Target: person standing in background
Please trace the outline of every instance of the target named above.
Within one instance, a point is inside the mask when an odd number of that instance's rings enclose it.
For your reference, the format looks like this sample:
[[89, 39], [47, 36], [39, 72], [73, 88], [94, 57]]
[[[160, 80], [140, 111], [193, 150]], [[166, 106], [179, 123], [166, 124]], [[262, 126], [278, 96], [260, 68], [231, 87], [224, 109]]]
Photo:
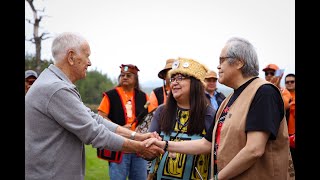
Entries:
[[206, 87], [206, 91], [205, 92], [208, 99], [210, 100], [211, 104], [216, 111], [220, 105], [225, 98], [225, 96], [222, 92], [218, 92], [217, 89], [217, 80], [218, 78], [216, 72], [212, 70], [209, 70], [206, 75], [205, 77]]
[[295, 74], [291, 73], [285, 76], [285, 86], [286, 88], [290, 93], [292, 97], [292, 99], [289, 103], [290, 107], [288, 111], [287, 112], [287, 117], [288, 129], [290, 144], [290, 149], [294, 165], [295, 163], [295, 123], [296, 123], [295, 120]]
[[[149, 97], [150, 105], [152, 110], [148, 117], [146, 117], [145, 121], [144, 126], [143, 128], [147, 131], [149, 129], [153, 115], [158, 106], [162, 104], [165, 104], [168, 97], [167, 97], [170, 91], [170, 79], [168, 76], [168, 72], [171, 68], [172, 70], [172, 64], [175, 59], [167, 59], [166, 62], [165, 67], [161, 70], [159, 71], [158, 76], [159, 78], [163, 80], [163, 85], [152, 90]], [[149, 177], [149, 171], [151, 167], [151, 162], [153, 161], [148, 161], [147, 164], [147, 173]]]
[[95, 148], [103, 148], [113, 150], [139, 153], [146, 158], [150, 158], [163, 153], [163, 150], [155, 146], [150, 149], [146, 148], [144, 142], [139, 142], [151, 137], [156, 137], [161, 138], [155, 133], [141, 134], [120, 126], [105, 119], [84, 105], [81, 99], [80, 93], [75, 85], [77, 81], [86, 77], [88, 67], [92, 65], [89, 57], [91, 53], [89, 43], [81, 36], [75, 33], [64, 32], [54, 38], [51, 49], [54, 60], [54, 64], [52, 64], [42, 72], [29, 90], [25, 97], [25, 180], [63, 179], [72, 180], [83, 180], [85, 176], [85, 165], [86, 161], [85, 148], [84, 144], [91, 145]]
[[280, 84], [283, 74], [282, 74], [279, 76], [275, 76], [276, 71], [280, 69], [279, 68], [276, 64], [268, 64], [263, 70], [265, 73], [265, 80], [266, 80], [272, 83], [277, 87], [278, 87], [282, 95], [282, 97], [284, 101], [284, 106], [286, 111], [290, 108], [289, 103], [292, 99], [290, 92], [285, 88], [280, 86]]
[[[101, 102], [98, 108], [98, 114], [104, 117], [109, 119], [113, 122], [119, 125], [132, 130], [135, 131], [136, 127], [142, 119], [147, 113], [151, 111], [151, 107], [149, 105], [146, 109], [144, 106], [147, 102], [149, 98], [147, 94], [141, 90], [139, 86], [138, 67], [132, 64], [121, 64], [120, 69], [120, 74], [118, 78], [119, 84], [114, 88], [108, 91], [103, 93], [103, 97]], [[135, 153], [120, 152], [122, 156], [122, 160], [119, 162], [113, 162], [109, 161], [109, 175], [111, 180], [126, 180], [127, 178], [130, 180], [141, 180], [147, 178], [147, 161]]]
[[152, 91], [150, 94], [150, 99], [149, 97], [151, 109], [153, 110], [159, 106], [160, 105], [166, 102], [168, 93], [170, 92], [170, 80], [168, 76], [167, 75], [168, 71], [172, 68], [172, 64], [174, 60], [175, 59], [167, 59], [166, 62], [165, 67], [158, 73], [158, 77], [163, 80], [163, 86], [158, 87], [152, 90]]
[[27, 93], [29, 89], [38, 77], [38, 75], [35, 71], [31, 70], [26, 70], [25, 73], [25, 94]]

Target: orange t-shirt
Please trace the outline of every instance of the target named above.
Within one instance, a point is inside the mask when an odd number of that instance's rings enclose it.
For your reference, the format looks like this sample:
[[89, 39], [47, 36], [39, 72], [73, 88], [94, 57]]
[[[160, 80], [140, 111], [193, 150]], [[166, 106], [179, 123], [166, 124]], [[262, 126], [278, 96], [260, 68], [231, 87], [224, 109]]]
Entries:
[[[133, 98], [133, 94], [134, 92], [133, 90], [129, 92], [125, 92], [122, 87], [116, 87], [116, 89], [119, 94], [122, 104], [123, 104], [125, 108], [127, 103], [130, 99], [132, 107], [131, 112], [129, 112], [127, 110], [127, 114], [129, 113], [131, 114], [131, 117], [125, 115], [126, 120], [126, 124], [132, 124], [131, 129], [131, 130], [135, 130], [137, 123], [133, 123], [134, 119], [136, 118], [135, 113], [135, 102]], [[110, 111], [110, 101], [108, 97], [107, 95], [103, 96], [102, 100], [98, 108], [98, 111], [101, 111], [107, 114], [108, 115]], [[148, 95], [146, 93], [146, 99], [148, 102], [149, 98]], [[148, 112], [152, 111], [151, 110], [151, 108], [149, 105], [148, 107]]]
[[[149, 102], [150, 100], [150, 104], [149, 106], [151, 109], [152, 110], [158, 107], [160, 104], [158, 104], [158, 101], [156, 96], [153, 90], [150, 95]], [[163, 85], [162, 87], [163, 91], [163, 95], [164, 99], [163, 100], [163, 104], [165, 104], [167, 99], [167, 97], [166, 90], [167, 92], [170, 88], [169, 86], [167, 89], [167, 86], [165, 90]]]
[[292, 97], [292, 102], [290, 104], [290, 113], [288, 121], [288, 131], [289, 135], [291, 135], [295, 134], [295, 92], [293, 91], [294, 92], [290, 92], [290, 93]]
[[287, 110], [289, 107], [289, 101], [292, 100], [292, 97], [289, 91], [285, 88], [282, 88], [280, 89], [284, 103], [285, 110]]

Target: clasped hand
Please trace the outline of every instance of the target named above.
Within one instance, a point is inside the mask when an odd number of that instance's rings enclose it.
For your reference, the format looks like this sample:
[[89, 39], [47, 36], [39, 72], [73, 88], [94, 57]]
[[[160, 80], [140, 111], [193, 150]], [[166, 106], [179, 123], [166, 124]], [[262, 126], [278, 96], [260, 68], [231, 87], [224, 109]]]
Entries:
[[150, 161], [164, 153], [164, 152], [163, 148], [159, 147], [156, 145], [152, 144], [153, 141], [161, 141], [162, 139], [157, 132], [150, 132], [142, 134], [139, 140], [143, 141], [141, 142], [143, 146], [142, 149], [138, 154], [138, 155], [146, 160]]

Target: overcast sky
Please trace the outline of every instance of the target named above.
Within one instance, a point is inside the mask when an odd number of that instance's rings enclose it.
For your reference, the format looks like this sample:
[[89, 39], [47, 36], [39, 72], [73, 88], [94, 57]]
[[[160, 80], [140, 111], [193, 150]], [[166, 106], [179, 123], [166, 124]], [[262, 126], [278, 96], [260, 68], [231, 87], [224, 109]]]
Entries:
[[[181, 57], [192, 58], [206, 65], [216, 72], [221, 50], [228, 39], [234, 36], [242, 37], [250, 41], [255, 47], [258, 54], [260, 69], [260, 77], [264, 77], [263, 68], [271, 62], [286, 70], [284, 74], [295, 73], [295, 1], [289, 0], [157, 0], [35, 0], [35, 6], [39, 9], [45, 8], [44, 14], [48, 16], [41, 21], [41, 32], [45, 31], [54, 36], [59, 33], [67, 31], [80, 33], [88, 40], [91, 47], [91, 59], [92, 65], [89, 70], [96, 69], [114, 79], [120, 74], [120, 64], [130, 63], [137, 65], [140, 70], [139, 77], [141, 83], [149, 81], [162, 82], [156, 74], [165, 66], [166, 59]], [[52, 59], [51, 50], [52, 38], [42, 42], [42, 59]], [[26, 23], [25, 28], [26, 38], [32, 37], [32, 24]], [[34, 45], [26, 41], [25, 48], [26, 53], [35, 53]], [[31, 7], [25, 2], [25, 14], [26, 18], [32, 19]]]

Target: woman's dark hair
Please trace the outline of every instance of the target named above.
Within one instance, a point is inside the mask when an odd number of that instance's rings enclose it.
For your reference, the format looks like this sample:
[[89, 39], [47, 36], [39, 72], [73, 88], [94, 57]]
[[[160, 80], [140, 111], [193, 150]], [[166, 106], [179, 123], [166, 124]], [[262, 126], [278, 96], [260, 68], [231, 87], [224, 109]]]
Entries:
[[[208, 100], [205, 95], [205, 91], [204, 86], [201, 81], [198, 80], [193, 77], [190, 77], [191, 82], [190, 83], [190, 104], [189, 117], [189, 121], [187, 129], [187, 134], [193, 135], [194, 134], [200, 134], [202, 133], [204, 128], [205, 128], [205, 119], [206, 111], [208, 103]], [[177, 103], [173, 96], [171, 92], [170, 92], [168, 96], [168, 98], [161, 114], [160, 115], [160, 119], [159, 123], [161, 128], [159, 129], [167, 134], [169, 134], [173, 131], [174, 126], [176, 122], [175, 117], [176, 119], [177, 109]]]

